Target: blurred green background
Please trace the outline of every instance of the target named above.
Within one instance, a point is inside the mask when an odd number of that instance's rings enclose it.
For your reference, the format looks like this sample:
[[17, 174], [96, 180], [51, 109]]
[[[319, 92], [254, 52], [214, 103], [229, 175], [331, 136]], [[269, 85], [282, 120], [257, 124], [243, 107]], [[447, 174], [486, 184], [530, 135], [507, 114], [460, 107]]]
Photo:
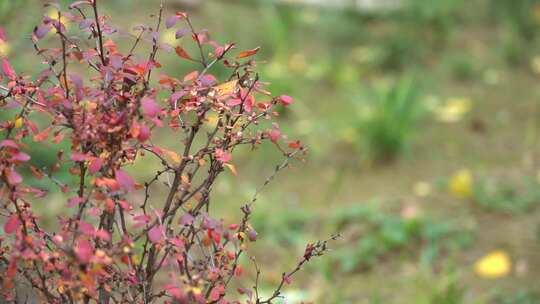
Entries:
[[[260, 68], [262, 80], [270, 81], [272, 93], [293, 95], [297, 103], [283, 111], [280, 126], [293, 138], [304, 140], [311, 151], [304, 162], [296, 162], [261, 193], [252, 222], [261, 239], [249, 248], [250, 254], [257, 256], [263, 270], [264, 288], [270, 290], [280, 280], [281, 272], [294, 266], [306, 243], [339, 231], [343, 236], [328, 256], [314, 260], [286, 291], [287, 303], [415, 303], [446, 304], [469, 303], [540, 303], [540, 84], [540, 0], [382, 0], [362, 1], [302, 0], [290, 1], [222, 0], [192, 1], [164, 0], [167, 16], [177, 11], [189, 11], [197, 28], [207, 28], [218, 42], [236, 42], [241, 50], [262, 46], [258, 58], [268, 62]], [[213, 205], [229, 221], [239, 221], [239, 208], [280, 162], [280, 155], [269, 145], [254, 153], [243, 152], [235, 160], [240, 177], [229, 174], [218, 183]], [[52, 14], [39, 0], [0, 0], [0, 25], [6, 29], [10, 42], [0, 45], [0, 52], [8, 56], [18, 71], [34, 73], [43, 68], [32, 51], [30, 33], [42, 14]], [[158, 0], [101, 0], [104, 10], [113, 17], [113, 25], [126, 26], [152, 22], [150, 15], [158, 12]], [[194, 68], [173, 54], [157, 56], [167, 72], [179, 77]], [[41, 212], [54, 222], [54, 215], [65, 205], [60, 195], [51, 190], [51, 199]], [[49, 150], [62, 148], [43, 146], [33, 155], [33, 160], [45, 165], [55, 161]], [[152, 166], [138, 163], [133, 170], [141, 178], [152, 176]], [[175, 45], [189, 42], [174, 39], [174, 32], [163, 32], [161, 41]], [[246, 268], [251, 267], [247, 257], [243, 262]], [[58, 179], [70, 178], [60, 172]], [[61, 1], [65, 9], [71, 1]]]

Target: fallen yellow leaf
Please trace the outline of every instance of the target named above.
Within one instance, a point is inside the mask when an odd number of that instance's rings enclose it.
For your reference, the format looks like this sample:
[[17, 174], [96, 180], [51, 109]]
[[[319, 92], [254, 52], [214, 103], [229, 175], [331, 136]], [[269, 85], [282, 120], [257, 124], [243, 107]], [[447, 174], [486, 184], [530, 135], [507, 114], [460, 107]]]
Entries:
[[458, 198], [463, 199], [471, 197], [473, 193], [473, 177], [471, 172], [467, 169], [463, 169], [458, 171], [450, 178], [449, 185], [449, 191]]
[[416, 195], [420, 197], [424, 197], [428, 196], [431, 192], [431, 186], [428, 182], [422, 181], [416, 182], [413, 189], [415, 194]]
[[445, 104], [437, 107], [433, 110], [435, 115], [438, 120], [447, 123], [452, 123], [460, 121], [466, 113], [467, 114], [471, 109], [472, 105], [472, 101], [468, 98], [449, 98]]
[[511, 259], [507, 253], [501, 250], [496, 250], [486, 255], [476, 262], [474, 266], [474, 270], [476, 274], [483, 278], [491, 279], [504, 277], [508, 275], [511, 271], [512, 265]]

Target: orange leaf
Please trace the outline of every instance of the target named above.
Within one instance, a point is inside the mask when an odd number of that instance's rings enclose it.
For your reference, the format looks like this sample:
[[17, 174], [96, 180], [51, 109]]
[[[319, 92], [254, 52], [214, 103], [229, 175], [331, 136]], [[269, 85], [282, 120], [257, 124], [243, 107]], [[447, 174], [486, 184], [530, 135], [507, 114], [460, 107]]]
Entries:
[[178, 164], [181, 162], [181, 157], [174, 151], [163, 149], [164, 153], [174, 162]]
[[236, 59], [239, 59], [248, 57], [256, 54], [260, 49], [260, 47], [257, 47], [257, 48], [250, 50], [249, 50], [242, 52], [236, 56]]
[[182, 47], [178, 46], [177, 46], [175, 50], [177, 55], [188, 60], [193, 61], [193, 60], [190, 56]]
[[33, 140], [36, 142], [40, 142], [43, 141], [48, 138], [49, 134], [50, 130], [51, 132], [51, 127], [48, 127], [39, 133], [33, 136]]

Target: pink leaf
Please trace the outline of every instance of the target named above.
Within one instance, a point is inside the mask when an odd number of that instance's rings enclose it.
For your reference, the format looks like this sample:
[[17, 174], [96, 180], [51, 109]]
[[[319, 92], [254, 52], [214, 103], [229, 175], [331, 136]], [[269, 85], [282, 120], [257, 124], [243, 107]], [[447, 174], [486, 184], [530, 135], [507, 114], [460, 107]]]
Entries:
[[0, 28], [0, 41], [5, 41], [3, 42], [7, 41], [7, 38], [4, 30], [1, 26]]
[[21, 162], [28, 162], [26, 161], [30, 160], [30, 156], [28, 154], [21, 152], [19, 152], [14, 155], [13, 154], [12, 160], [18, 161]]
[[110, 234], [106, 230], [100, 229], [96, 231], [95, 231], [94, 235], [99, 238], [105, 241], [109, 241], [110, 239]]
[[184, 243], [181, 239], [177, 238], [171, 238], [173, 239], [169, 239], [170, 243], [177, 247], [178, 248], [182, 248], [184, 247]]
[[88, 263], [91, 259], [93, 255], [93, 248], [91, 244], [88, 240], [80, 240], [74, 250], [76, 255], [80, 262], [84, 263]]
[[70, 208], [74, 207], [78, 205], [84, 201], [81, 197], [72, 197], [74, 198], [70, 198], [67, 203], [67, 207]]
[[255, 98], [251, 95], [250, 94], [244, 102], [244, 109], [248, 112], [252, 112], [253, 106], [255, 103]]
[[128, 192], [133, 190], [135, 186], [135, 180], [124, 171], [120, 169], [119, 169], [115, 171], [115, 177], [118, 184], [124, 191]]
[[94, 174], [98, 172], [101, 168], [103, 164], [103, 159], [96, 157], [91, 160], [88, 167], [89, 173], [93, 175]]
[[268, 132], [268, 134], [272, 142], [277, 143], [281, 135], [281, 133], [280, 131], [276, 129], [272, 129], [272, 130]]
[[282, 105], [287, 106], [293, 103], [293, 98], [287, 95], [281, 95], [280, 97], [279, 95], [279, 100]]
[[137, 140], [140, 142], [144, 142], [149, 139], [151, 135], [151, 131], [149, 127], [143, 124], [139, 126], [141, 127], [140, 128], [139, 133], [137, 137]]
[[225, 293], [225, 289], [223, 285], [219, 285], [215, 287], [214, 287], [211, 292], [210, 295], [210, 300], [212, 301], [216, 301], [220, 299], [221, 298], [221, 294]]
[[87, 155], [83, 153], [75, 152], [71, 154], [71, 160], [77, 162], [83, 162], [87, 160]]
[[20, 222], [18, 217], [17, 214], [12, 214], [9, 218], [7, 222], [5, 223], [4, 228], [5, 233], [9, 234], [13, 233], [17, 230], [20, 225]]
[[173, 102], [176, 102], [186, 94], [186, 92], [182, 90], [183, 91], [178, 91], [174, 93], [170, 96], [170, 100]]
[[16, 185], [22, 182], [23, 179], [21, 175], [20, 175], [13, 169], [7, 169], [3, 172], [5, 172], [7, 179], [8, 183], [11, 185]]
[[217, 148], [215, 152], [216, 158], [218, 160], [223, 163], [225, 163], [229, 162], [232, 158], [232, 156], [230, 152], [222, 150], [223, 149]]
[[12, 80], [16, 78], [16, 74], [14, 70], [8, 60], [4, 58], [3, 60], [2, 58], [2, 68], [3, 74]]
[[95, 232], [95, 230], [94, 226], [88, 223], [81, 221], [79, 223], [79, 229], [82, 234], [89, 236], [93, 236]]
[[18, 146], [13, 140], [7, 139], [6, 140], [2, 140], [0, 143], [0, 147], [8, 147], [17, 149], [18, 147]]
[[194, 220], [194, 217], [189, 213], [185, 213], [180, 219], [180, 224], [184, 226], [188, 226], [192, 224]]
[[234, 98], [236, 99], [231, 99], [227, 102], [227, 106], [232, 107], [239, 105], [242, 103], [242, 100], [238, 98]]
[[154, 117], [159, 113], [161, 109], [160, 108], [155, 101], [155, 100], [149, 97], [143, 97], [141, 101], [142, 110], [144, 115], [150, 117]]
[[149, 240], [153, 243], [157, 243], [158, 242], [162, 239], [164, 232], [164, 230], [162, 226], [160, 225], [155, 225], [155, 226], [151, 228], [148, 232], [148, 236]]
[[187, 82], [195, 79], [199, 76], [199, 72], [196, 70], [194, 71], [193, 71], [186, 75], [183, 79], [184, 82]]

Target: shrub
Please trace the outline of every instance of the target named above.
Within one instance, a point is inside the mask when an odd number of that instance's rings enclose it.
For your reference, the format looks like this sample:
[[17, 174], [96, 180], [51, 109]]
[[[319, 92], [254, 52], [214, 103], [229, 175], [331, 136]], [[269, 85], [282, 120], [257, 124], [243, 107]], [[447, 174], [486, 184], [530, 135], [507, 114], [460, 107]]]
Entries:
[[[259, 52], [257, 48], [232, 55], [235, 45], [214, 42], [207, 31], [196, 31], [187, 13], [179, 12], [165, 19], [161, 7], [154, 26], [138, 26], [131, 46], [125, 51], [114, 39], [127, 33], [110, 25], [109, 17], [99, 14], [97, 0], [74, 1], [66, 13], [57, 6], [58, 18], [44, 17], [33, 33], [33, 43], [46, 68], [35, 78], [18, 74], [6, 58], [1, 58], [0, 107], [3, 111], [16, 111], [15, 117], [0, 123], [3, 138], [0, 142], [0, 215], [5, 221], [0, 242], [1, 295], [9, 302], [38, 297], [49, 303], [97, 302], [102, 303], [238, 303], [231, 294], [231, 285], [242, 273], [240, 259], [248, 243], [256, 240], [257, 232], [248, 224], [257, 195], [241, 208], [242, 216], [238, 223], [227, 223], [213, 217], [210, 211], [213, 186], [222, 172], [228, 170], [235, 174], [234, 153], [240, 146], [256, 147], [265, 142], [273, 143], [286, 159], [264, 185], [293, 160], [306, 151], [300, 142], [288, 140], [274, 121], [276, 105], [288, 106], [294, 99], [285, 95], [272, 97], [255, 71], [257, 63], [249, 58]], [[43, 219], [32, 208], [43, 203], [46, 192], [29, 184], [30, 177], [22, 174], [26, 169], [38, 179], [48, 178], [69, 197], [64, 212], [57, 217], [56, 229], [43, 225]], [[270, 303], [280, 296], [282, 289], [305, 263], [326, 251], [327, 241], [308, 244], [295, 269], [283, 274], [274, 292], [264, 299], [258, 291], [260, 271], [256, 263], [256, 280], [251, 288], [240, 288], [238, 298], [247, 298], [246, 303]], [[57, 153], [54, 165], [48, 168], [32, 167], [29, 154], [36, 146], [50, 141], [67, 144], [71, 151]], [[174, 50], [179, 59], [202, 67], [179, 78], [159, 72], [158, 53]], [[159, 43], [159, 32], [164, 28], [178, 28], [177, 37], [186, 36], [193, 40], [194, 49], [175, 48]], [[129, 172], [132, 164], [139, 161], [149, 162], [154, 157], [161, 165], [150, 180], [138, 182]], [[230, 75], [223, 84], [210, 72], [218, 64], [230, 69]], [[175, 150], [159, 146], [152, 140], [165, 133], [170, 144], [177, 142], [181, 148]], [[64, 182], [56, 179], [57, 170], [67, 165], [72, 178]], [[75, 37], [65, 31], [69, 22], [79, 28], [82, 35]], [[45, 48], [43, 40], [57, 39], [58, 48]], [[150, 43], [150, 50], [143, 56], [142, 44]], [[167, 194], [161, 201], [158, 190]], [[218, 117], [213, 124], [210, 116]]]

